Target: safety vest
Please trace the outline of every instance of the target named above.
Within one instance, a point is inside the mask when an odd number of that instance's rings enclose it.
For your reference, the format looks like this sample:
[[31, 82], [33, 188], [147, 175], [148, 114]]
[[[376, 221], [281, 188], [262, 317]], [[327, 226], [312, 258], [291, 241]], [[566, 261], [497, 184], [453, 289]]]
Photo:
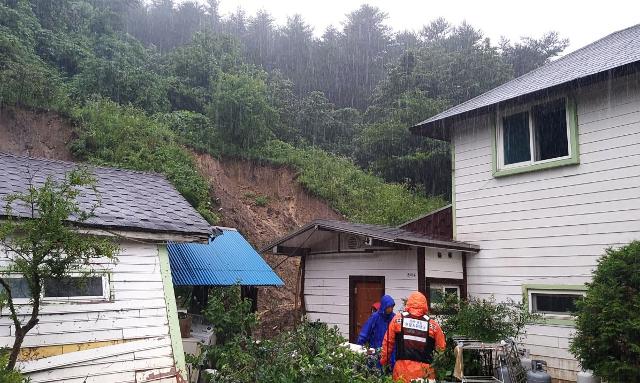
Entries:
[[397, 337], [396, 343], [397, 347], [396, 360], [408, 360], [430, 364], [432, 363], [435, 344], [435, 339], [429, 335], [430, 323], [430, 318], [426, 315], [420, 318], [411, 318], [408, 312], [403, 312], [401, 319], [401, 330]]

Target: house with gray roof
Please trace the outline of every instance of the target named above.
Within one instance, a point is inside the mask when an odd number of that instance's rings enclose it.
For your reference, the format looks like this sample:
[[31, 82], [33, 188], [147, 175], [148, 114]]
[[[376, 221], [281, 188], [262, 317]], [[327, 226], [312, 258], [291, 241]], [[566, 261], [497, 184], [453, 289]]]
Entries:
[[[185, 365], [167, 248], [167, 242], [198, 242], [206, 244], [211, 231], [210, 226], [173, 187], [166, 178], [157, 174], [102, 167], [88, 167], [96, 181], [96, 194], [90, 189], [84, 190], [78, 199], [81, 208], [88, 209], [99, 200], [100, 204], [90, 219], [82, 222], [69, 222], [83, 232], [114, 238], [120, 247], [117, 263], [97, 260], [91, 267], [95, 272], [84, 279], [83, 288], [47, 286], [55, 281], [45, 282], [39, 323], [25, 338], [19, 367], [33, 382], [118, 381], [184, 381]], [[24, 192], [31, 186], [39, 187], [48, 178], [59, 181], [79, 165], [74, 163], [18, 156], [0, 153], [0, 204], [4, 215], [7, 195]], [[15, 302], [27, 312], [29, 302], [20, 275], [4, 274], [4, 278], [12, 283]], [[13, 324], [5, 307], [0, 313], [0, 344], [11, 347], [13, 341]], [[14, 203], [10, 215], [30, 219], [32, 213], [24, 206]], [[0, 266], [7, 265], [11, 259], [0, 248]]]
[[579, 365], [568, 350], [573, 330], [572, 308], [583, 294], [599, 258], [607, 247], [623, 245], [640, 238], [640, 70], [640, 24], [609, 35], [587, 46], [411, 127], [412, 133], [451, 142], [453, 187], [452, 202], [453, 236], [455, 240], [475, 245], [479, 250], [466, 258], [466, 290], [470, 296], [527, 299], [530, 311], [543, 314], [543, 320], [528, 327], [524, 343], [534, 359], [547, 360], [550, 374], [558, 380], [575, 381]]
[[[369, 317], [372, 305], [387, 293], [395, 299], [397, 311], [402, 308], [402, 302], [414, 291], [419, 291], [430, 297], [430, 305], [438, 305], [446, 292], [462, 296], [466, 296], [466, 260], [479, 250], [477, 245], [456, 241], [446, 235], [433, 235], [447, 230], [432, 226], [434, 230], [410, 229], [323, 219], [313, 221], [267, 245], [262, 251], [301, 258], [301, 278], [298, 290], [302, 311], [310, 321], [319, 321], [338, 327], [345, 338], [355, 342], [362, 327]], [[435, 226], [445, 226], [439, 220], [432, 220]], [[420, 217], [425, 223], [429, 217]]]

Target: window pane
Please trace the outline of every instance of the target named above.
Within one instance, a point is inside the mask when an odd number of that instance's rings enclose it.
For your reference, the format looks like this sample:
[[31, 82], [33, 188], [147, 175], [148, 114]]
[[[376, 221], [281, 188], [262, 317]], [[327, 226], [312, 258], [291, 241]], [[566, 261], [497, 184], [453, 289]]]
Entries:
[[441, 287], [431, 287], [430, 290], [430, 304], [438, 304], [443, 303], [443, 292]]
[[94, 296], [103, 296], [103, 290], [102, 277], [90, 277], [86, 278], [78, 277], [67, 277], [69, 278], [57, 279], [50, 279], [45, 282], [45, 297], [71, 297]]
[[446, 288], [445, 289], [445, 294], [447, 295], [452, 294], [458, 296], [459, 296], [459, 289], [456, 287], [448, 287]]
[[[13, 298], [30, 298], [30, 290], [28, 285], [25, 279], [20, 277], [15, 277], [13, 278], [4, 278], [11, 290]], [[0, 291], [4, 291], [4, 288], [0, 286]]]
[[582, 298], [582, 295], [570, 294], [532, 294], [532, 307], [534, 312], [547, 313], [551, 313], [570, 314], [575, 311], [575, 303], [577, 300]]
[[531, 160], [530, 149], [529, 118], [529, 112], [523, 112], [512, 115], [503, 118], [503, 141], [504, 163], [505, 165], [523, 162]]
[[536, 151], [535, 158], [537, 161], [567, 156], [569, 155], [567, 132], [565, 102], [564, 99], [537, 106], [532, 109], [532, 115], [534, 127], [534, 139]]

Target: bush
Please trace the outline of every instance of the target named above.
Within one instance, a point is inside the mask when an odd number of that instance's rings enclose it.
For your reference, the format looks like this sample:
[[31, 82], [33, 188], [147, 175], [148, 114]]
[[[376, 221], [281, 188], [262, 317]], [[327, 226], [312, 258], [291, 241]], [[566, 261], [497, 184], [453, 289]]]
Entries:
[[27, 383], [28, 381], [19, 371], [13, 370], [7, 371], [6, 368], [9, 360], [9, 356], [10, 350], [5, 348], [0, 349], [0, 383]]
[[215, 369], [219, 372], [211, 378], [210, 382], [221, 383], [234, 383], [257, 382], [265, 383], [296, 382], [304, 383], [391, 382], [389, 378], [382, 377], [377, 370], [368, 369], [365, 357], [354, 353], [340, 345], [346, 341], [340, 334], [337, 328], [329, 328], [326, 324], [303, 322], [295, 330], [284, 332], [269, 340], [256, 340], [249, 335], [258, 322], [256, 315], [251, 312], [251, 301], [241, 298], [240, 286], [226, 288], [218, 288], [211, 290], [204, 315], [210, 323], [214, 323], [217, 340], [214, 346], [203, 346], [203, 353], [197, 358], [189, 357], [190, 362], [199, 365], [203, 364]]
[[275, 140], [253, 151], [249, 156], [259, 160], [265, 160], [273, 164], [290, 166], [299, 171], [298, 182], [313, 194], [328, 201], [332, 207], [353, 221], [375, 224], [397, 225], [426, 212], [434, 210], [444, 205], [444, 200], [437, 198], [429, 198], [413, 192], [401, 184], [385, 183], [382, 179], [364, 171], [347, 158], [337, 156], [319, 149], [309, 148], [296, 148], [289, 144]]
[[125, 107], [105, 99], [99, 99], [88, 102], [84, 107], [78, 107], [73, 110], [73, 117], [79, 124], [78, 138], [72, 145], [72, 150], [77, 158], [90, 161], [96, 164], [112, 166], [136, 170], [163, 173], [183, 196], [211, 223], [215, 223], [218, 218], [211, 209], [208, 183], [197, 171], [194, 161], [189, 152], [180, 146], [174, 133], [163, 123], [147, 116], [143, 111], [133, 107]]
[[586, 298], [577, 302], [576, 332], [570, 348], [583, 367], [592, 370], [599, 376], [611, 383], [634, 382], [640, 381], [640, 241], [634, 241], [628, 245], [617, 249], [609, 248], [599, 261], [591, 283], [587, 284]]
[[[469, 338], [487, 342], [495, 342], [511, 338], [516, 339], [524, 334], [525, 326], [538, 318], [538, 314], [530, 314], [526, 302], [516, 302], [512, 300], [497, 303], [493, 296], [488, 299], [473, 298], [466, 301], [460, 300], [454, 295], [447, 295], [444, 303], [439, 309], [444, 314], [441, 326], [447, 339], [447, 343], [445, 351], [436, 355], [433, 365], [435, 369], [439, 379], [453, 380], [452, 376], [455, 363], [454, 349], [456, 345], [453, 337], [457, 336]], [[478, 371], [473, 372], [473, 368], [480, 368], [480, 364], [475, 355], [468, 352], [465, 356], [465, 373], [472, 375], [479, 375]]]

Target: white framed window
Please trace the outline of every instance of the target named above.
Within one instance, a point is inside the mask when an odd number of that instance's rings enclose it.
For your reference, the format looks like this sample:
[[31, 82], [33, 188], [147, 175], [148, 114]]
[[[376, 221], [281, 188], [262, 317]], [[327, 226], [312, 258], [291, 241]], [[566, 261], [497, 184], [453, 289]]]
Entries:
[[522, 105], [499, 110], [496, 115], [496, 162], [497, 172], [546, 164], [574, 159], [577, 161], [577, 150], [571, 143], [577, 138], [572, 136], [572, 127], [576, 125], [573, 120], [574, 108], [569, 106], [569, 100], [566, 96], [554, 100]]
[[576, 302], [585, 296], [585, 290], [558, 289], [554, 290], [529, 288], [527, 291], [527, 295], [530, 313], [535, 313], [542, 314], [546, 317], [550, 318], [567, 319], [573, 318], [573, 313], [576, 308]]
[[[85, 276], [78, 274], [60, 279], [49, 279], [44, 281], [41, 297], [42, 302], [102, 301], [107, 301], [110, 299], [109, 274], [102, 274]], [[30, 297], [30, 291], [25, 279], [16, 274], [4, 277], [5, 281], [10, 285], [15, 304], [28, 304]]]
[[460, 285], [446, 284], [435, 283], [429, 285], [429, 302], [430, 306], [435, 307], [440, 304], [444, 303], [444, 297], [451, 294], [457, 296], [457, 298], [461, 298], [461, 290]]

